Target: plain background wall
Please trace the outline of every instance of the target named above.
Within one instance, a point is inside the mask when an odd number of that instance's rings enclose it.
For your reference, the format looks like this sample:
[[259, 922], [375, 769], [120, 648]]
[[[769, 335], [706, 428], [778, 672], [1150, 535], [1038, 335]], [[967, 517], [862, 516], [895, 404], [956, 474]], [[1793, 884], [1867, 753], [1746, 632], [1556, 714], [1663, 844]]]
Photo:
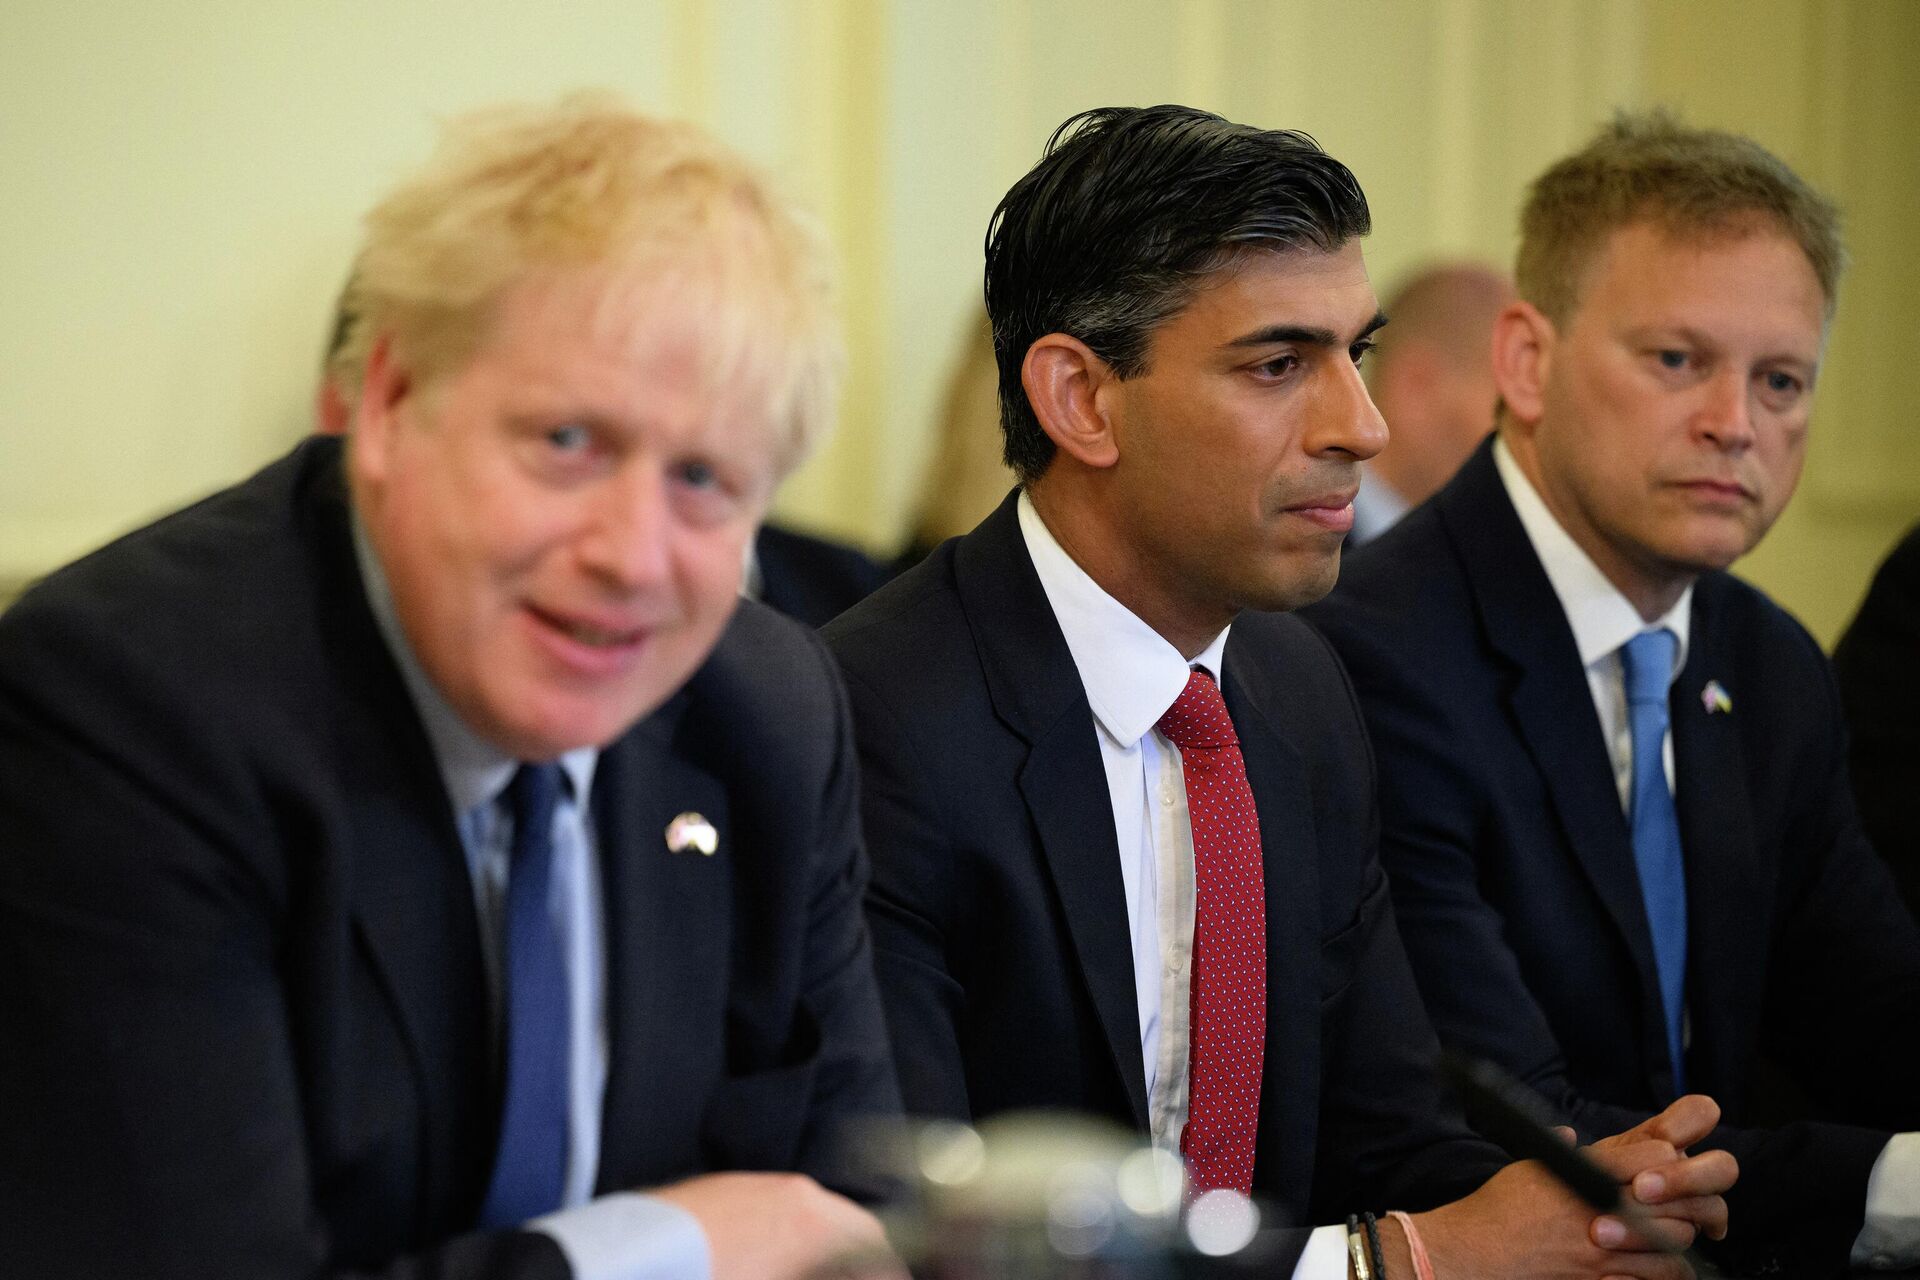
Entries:
[[355, 243], [359, 212], [429, 149], [437, 118], [499, 98], [546, 99], [572, 87], [611, 86], [644, 107], [695, 118], [773, 168], [825, 216], [845, 261], [843, 308], [853, 363], [838, 431], [782, 496], [788, 519], [886, 550], [898, 542], [929, 455], [931, 421], [978, 298], [981, 239], [994, 202], [1071, 112], [1108, 103], [1192, 102], [1253, 123], [1306, 129], [1355, 170], [1373, 201], [1377, 230], [1366, 248], [1377, 284], [1436, 253], [1511, 259], [1514, 214], [1525, 182], [1618, 107], [1671, 103], [1696, 122], [1749, 131], [1842, 200], [1854, 257], [1819, 394], [1808, 474], [1779, 528], [1742, 568], [1831, 642], [1850, 615], [1879, 556], [1920, 512], [1920, 451], [1907, 346], [1920, 331], [1920, 243], [1905, 224], [1920, 195], [1920, 5], [1904, 0], [1374, 0], [1192, 0], [1179, 4], [1133, 0], [590, 0], [541, 10], [507, 0], [344, 0], [301, 6], [227, 0], [9, 0], [0, 24], [0, 593], [151, 515], [241, 477], [302, 434], [329, 309]]

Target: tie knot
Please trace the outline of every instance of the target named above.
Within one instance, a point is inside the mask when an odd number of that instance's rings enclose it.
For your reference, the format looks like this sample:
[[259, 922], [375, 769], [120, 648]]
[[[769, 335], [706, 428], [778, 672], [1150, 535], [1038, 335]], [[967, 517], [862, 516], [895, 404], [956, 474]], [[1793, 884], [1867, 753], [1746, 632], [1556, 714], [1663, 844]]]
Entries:
[[1666, 704], [1673, 673], [1673, 663], [1678, 639], [1670, 629], [1662, 627], [1643, 631], [1632, 638], [1622, 648], [1623, 675], [1629, 704]]
[[1219, 688], [1204, 669], [1193, 668], [1181, 693], [1155, 726], [1180, 749], [1216, 749], [1237, 744], [1237, 737]]

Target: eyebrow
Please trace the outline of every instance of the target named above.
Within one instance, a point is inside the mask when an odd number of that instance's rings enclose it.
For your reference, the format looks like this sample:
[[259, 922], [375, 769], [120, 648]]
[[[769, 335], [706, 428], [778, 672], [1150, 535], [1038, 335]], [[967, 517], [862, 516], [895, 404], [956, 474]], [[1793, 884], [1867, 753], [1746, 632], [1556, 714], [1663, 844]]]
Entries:
[[[1307, 326], [1277, 325], [1259, 329], [1231, 341], [1228, 346], [1234, 348], [1257, 347], [1284, 343], [1329, 347], [1352, 345], [1349, 341], [1328, 328]], [[1356, 342], [1366, 338], [1388, 323], [1388, 318], [1382, 311], [1377, 313], [1351, 341]]]

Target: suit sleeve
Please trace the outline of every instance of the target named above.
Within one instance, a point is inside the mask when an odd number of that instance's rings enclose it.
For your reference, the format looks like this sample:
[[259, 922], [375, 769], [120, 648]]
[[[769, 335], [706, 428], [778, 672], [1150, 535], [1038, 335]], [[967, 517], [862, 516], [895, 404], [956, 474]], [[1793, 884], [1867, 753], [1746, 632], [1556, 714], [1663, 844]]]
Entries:
[[[1473, 739], [1421, 685], [1400, 675], [1402, 656], [1376, 652], [1362, 620], [1335, 619], [1323, 614], [1315, 620], [1332, 635], [1360, 690], [1381, 773], [1381, 852], [1403, 938], [1435, 1029], [1449, 1046], [1497, 1064], [1538, 1092], [1561, 1122], [1576, 1128], [1584, 1142], [1623, 1131], [1648, 1119], [1651, 1112], [1589, 1097], [1576, 1088], [1551, 1023], [1523, 979], [1519, 960], [1505, 939], [1505, 921], [1481, 893], [1478, 846], [1491, 835], [1491, 804], [1467, 744]], [[1730, 1200], [1736, 1222], [1792, 1222], [1795, 1229], [1750, 1241], [1735, 1233], [1720, 1256], [1740, 1270], [1773, 1270], [1785, 1266], [1827, 1274], [1845, 1269], [1847, 1249], [1860, 1224], [1866, 1178], [1887, 1137], [1884, 1132], [1827, 1124], [1795, 1124], [1767, 1131], [1720, 1126], [1704, 1144], [1734, 1153], [1744, 1173]]]
[[1914, 1089], [1914, 1063], [1920, 1059], [1920, 927], [1906, 910], [1887, 867], [1863, 836], [1849, 785], [1840, 698], [1829, 666], [1808, 636], [1796, 629], [1793, 638], [1804, 645], [1796, 687], [1804, 692], [1790, 737], [1802, 745], [1780, 780], [1790, 780], [1803, 800], [1792, 808], [1784, 846], [1801, 875], [1780, 887], [1784, 918], [1775, 946], [1763, 1032], [1768, 1049], [1787, 1064], [1826, 1115], [1883, 1129], [1920, 1130], [1920, 1100]]
[[1427, 1015], [1396, 920], [1387, 878], [1375, 854], [1379, 834], [1376, 777], [1358, 702], [1344, 668], [1329, 648], [1327, 655], [1345, 697], [1357, 747], [1348, 785], [1358, 791], [1356, 806], [1365, 816], [1359, 841], [1358, 904], [1351, 922], [1320, 944], [1323, 967], [1334, 976], [1335, 989], [1322, 992], [1322, 1124], [1314, 1207], [1315, 1221], [1336, 1220], [1357, 1208], [1425, 1210], [1470, 1194], [1506, 1161], [1499, 1151], [1470, 1133], [1455, 1101], [1444, 1092], [1436, 1072], [1439, 1045]]
[[[0, 1112], [0, 1274], [86, 1277], [318, 1276], [337, 1263], [312, 1195], [293, 1040], [276, 941], [290, 886], [273, 883], [243, 845], [296, 835], [273, 830], [238, 797], [190, 793], [181, 783], [195, 772], [172, 761], [140, 762], [123, 742], [136, 729], [102, 703], [98, 685], [75, 686], [38, 650], [14, 643], [0, 664]], [[403, 1258], [355, 1260], [335, 1273], [405, 1279], [560, 1280], [569, 1270], [554, 1240], [530, 1231], [468, 1235]]]
[[1877, 852], [1892, 868], [1910, 911], [1920, 920], [1920, 670], [1916, 670], [1916, 655], [1920, 655], [1920, 530], [1911, 531], [1876, 575], [1864, 604], [1835, 651], [1834, 660], [1850, 732], [1850, 770], [1862, 824]]
[[892, 708], [856, 673], [847, 673], [861, 769], [864, 828], [873, 860], [873, 876], [865, 904], [875, 947], [875, 965], [905, 1108], [910, 1115], [969, 1120], [970, 1112], [959, 1026], [964, 997], [961, 980], [949, 969], [945, 924], [953, 905], [950, 842], [917, 755], [917, 747]]

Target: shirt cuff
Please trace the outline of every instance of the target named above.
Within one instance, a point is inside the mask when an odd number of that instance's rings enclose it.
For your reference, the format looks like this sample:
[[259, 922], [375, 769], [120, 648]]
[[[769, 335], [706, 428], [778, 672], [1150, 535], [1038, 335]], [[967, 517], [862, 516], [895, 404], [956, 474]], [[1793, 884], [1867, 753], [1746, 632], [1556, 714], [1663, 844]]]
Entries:
[[711, 1260], [708, 1242], [698, 1222], [690, 1213], [666, 1201], [636, 1193], [617, 1193], [531, 1220], [525, 1229], [550, 1235], [558, 1244], [570, 1266], [574, 1280], [710, 1280]]
[[1893, 1136], [1874, 1163], [1867, 1186], [1865, 1222], [1851, 1252], [1852, 1266], [1883, 1270], [1905, 1268], [1920, 1263], [1920, 1133], [1904, 1133]]
[[1311, 1232], [1307, 1243], [1292, 1273], [1292, 1280], [1347, 1280], [1348, 1272], [1347, 1232], [1343, 1226], [1331, 1225], [1316, 1228]]

